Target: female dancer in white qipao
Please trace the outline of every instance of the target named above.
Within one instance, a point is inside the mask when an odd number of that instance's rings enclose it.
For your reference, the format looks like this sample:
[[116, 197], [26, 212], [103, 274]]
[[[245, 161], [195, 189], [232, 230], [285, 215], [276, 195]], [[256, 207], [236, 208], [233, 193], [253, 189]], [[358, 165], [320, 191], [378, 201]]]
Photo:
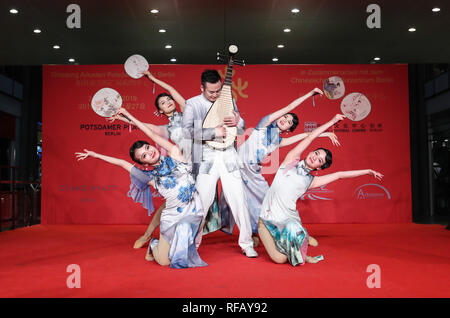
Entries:
[[207, 265], [200, 257], [195, 246], [195, 239], [203, 218], [203, 210], [200, 198], [195, 188], [195, 181], [191, 173], [192, 164], [184, 159], [182, 152], [177, 146], [157, 134], [130, 114], [125, 109], [120, 108], [117, 113], [126, 116], [151, 139], [167, 151], [168, 157], [161, 155], [157, 148], [152, 146], [146, 142], [139, 141], [133, 144], [130, 150], [130, 155], [134, 161], [146, 166], [154, 166], [153, 170], [144, 171], [135, 167], [127, 161], [99, 154], [85, 149], [83, 153], [75, 153], [80, 161], [90, 156], [121, 167], [130, 172], [132, 183], [129, 194], [136, 202], [142, 203], [144, 207], [148, 207], [148, 187], [152, 186], [164, 197], [166, 204], [161, 214], [160, 223], [160, 239], [153, 238], [149, 245], [148, 255], [153, 257], [161, 265], [169, 265], [173, 268], [181, 268], [203, 266]]
[[[263, 160], [274, 151], [279, 148], [291, 145], [307, 137], [310, 133], [303, 133], [288, 137], [282, 138], [281, 134], [288, 131], [292, 132], [298, 124], [298, 118], [296, 114], [291, 112], [307, 99], [315, 95], [323, 95], [323, 93], [318, 87], [303, 96], [299, 97], [286, 106], [262, 118], [247, 140], [238, 148], [238, 153], [242, 163], [241, 173], [244, 183], [244, 189], [252, 226], [253, 238], [256, 246], [259, 242], [257, 237], [258, 229], [258, 222], [261, 209], [261, 205], [268, 190], [269, 186], [267, 182], [261, 173]], [[233, 221], [228, 221], [231, 215], [228, 211], [228, 207], [225, 200], [221, 199], [220, 204], [220, 211], [223, 216], [222, 219], [224, 224], [230, 223], [231, 228], [234, 226]], [[329, 137], [334, 145], [339, 146], [338, 139], [334, 133], [328, 132], [320, 135], [320, 137]], [[232, 228], [225, 230], [232, 233]], [[315, 241], [312, 237], [310, 241]]]
[[342, 171], [315, 177], [309, 173], [314, 170], [324, 169], [330, 166], [332, 161], [331, 151], [323, 148], [319, 148], [309, 153], [304, 160], [299, 161], [301, 154], [311, 143], [318, 136], [346, 116], [337, 114], [327, 123], [317, 128], [294, 148], [289, 152], [278, 170], [274, 179], [263, 201], [258, 228], [260, 238], [271, 259], [277, 263], [283, 263], [287, 261], [294, 266], [307, 262], [316, 263], [323, 258], [322, 256], [314, 257], [307, 256], [307, 252], [309, 237], [308, 233], [302, 224], [296, 205], [297, 199], [309, 189], [319, 187], [342, 178], [350, 178], [370, 174], [380, 181], [383, 175], [370, 169], [366, 170]]
[[[190, 141], [184, 140], [181, 125], [182, 117], [186, 101], [182, 95], [172, 86], [157, 78], [153, 74], [148, 71], [142, 72], [149, 79], [167, 91], [169, 93], [163, 92], [156, 96], [155, 103], [156, 109], [155, 114], [160, 114], [167, 117], [169, 121], [168, 124], [159, 126], [149, 123], [143, 123], [149, 128], [159, 135], [174, 142], [181, 150], [186, 160], [190, 160], [187, 156], [191, 153], [188, 148], [190, 145]], [[149, 225], [144, 234], [135, 241], [134, 248], [138, 249], [144, 246], [150, 239], [154, 230], [159, 226], [159, 222], [162, 210], [166, 207], [164, 202], [155, 213]], [[121, 120], [133, 125], [135, 124], [122, 116], [116, 114], [116, 115], [106, 120], [112, 122], [117, 119]], [[216, 195], [214, 202], [210, 209], [210, 210], [218, 211], [218, 200]], [[157, 145], [158, 150], [160, 151], [162, 155], [166, 155], [166, 151]], [[152, 258], [148, 253], [145, 258], [150, 261]], [[152, 205], [149, 209], [149, 214], [154, 211]], [[177, 103], [179, 106], [180, 111], [177, 111]]]

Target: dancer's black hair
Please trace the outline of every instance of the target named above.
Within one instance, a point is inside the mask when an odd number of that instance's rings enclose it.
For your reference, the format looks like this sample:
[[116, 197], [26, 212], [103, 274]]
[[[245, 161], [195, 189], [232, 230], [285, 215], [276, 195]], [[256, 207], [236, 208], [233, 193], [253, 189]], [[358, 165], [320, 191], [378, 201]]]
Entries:
[[321, 150], [325, 151], [326, 154], [325, 159], [325, 163], [320, 167], [321, 169], [322, 170], [327, 168], [331, 166], [332, 162], [332, 155], [331, 151], [325, 148], [318, 148], [313, 151]]
[[173, 97], [169, 94], [165, 92], [158, 94], [155, 100], [155, 105], [158, 111], [160, 110], [159, 105], [159, 99], [162, 97], [166, 97], [166, 96], [173, 100]]
[[149, 145], [150, 144], [146, 141], [139, 140], [135, 142], [134, 142], [130, 148], [129, 153], [132, 160], [137, 163], [142, 164], [142, 162], [135, 157], [135, 150], [140, 148], [145, 145]]
[[292, 121], [293, 123], [289, 130], [291, 132], [293, 132], [296, 128], [298, 126], [299, 120], [298, 116], [294, 113], [287, 113], [292, 116]]

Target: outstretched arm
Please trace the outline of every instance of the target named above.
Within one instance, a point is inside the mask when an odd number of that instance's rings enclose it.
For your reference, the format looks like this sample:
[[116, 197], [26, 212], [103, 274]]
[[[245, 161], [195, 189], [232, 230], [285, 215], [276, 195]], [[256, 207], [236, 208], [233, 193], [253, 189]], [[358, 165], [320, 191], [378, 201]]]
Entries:
[[288, 105], [270, 114], [266, 126], [268, 125], [282, 116], [290, 112], [300, 105], [301, 104], [307, 99], [312, 96], [318, 94], [323, 95], [323, 92], [318, 88], [316, 88], [304, 95], [298, 98], [293, 101]]
[[96, 153], [97, 152], [86, 150], [88, 149], [84, 149], [84, 152], [75, 152], [78, 161], [83, 160], [89, 157], [100, 159], [111, 164], [121, 167], [129, 172], [131, 172], [131, 170], [133, 166], [132, 164], [124, 160]]
[[283, 164], [292, 162], [297, 160], [298, 161], [302, 152], [310, 145], [312, 141], [329, 128], [341, 120], [342, 120], [346, 117], [341, 114], [336, 114], [330, 121], [313, 130], [309, 135], [309, 136], [304, 139], [294, 148], [288, 153], [283, 163]]
[[179, 161], [185, 161], [181, 152], [177, 146], [173, 144], [169, 141], [156, 133], [152, 130], [147, 127], [147, 125], [141, 122], [132, 115], [124, 108], [119, 108], [116, 113], [120, 115], [122, 114], [126, 116], [135, 123], [137, 127], [156, 143], [166, 150], [167, 150], [169, 156]]
[[369, 174], [374, 176], [376, 179], [381, 180], [384, 176], [380, 173], [370, 169], [364, 170], [342, 171], [320, 176], [314, 178], [308, 189], [316, 188], [335, 181], [339, 179], [352, 178]]
[[168, 91], [175, 101], [177, 103], [180, 105], [181, 112], [185, 111], [184, 110], [185, 104], [185, 99], [178, 92], [175, 88], [168, 84], [158, 79], [152, 75], [149, 71], [146, 71], [142, 73], [145, 75], [152, 81], [163, 88]]
[[[114, 116], [106, 118], [106, 119], [109, 123], [113, 123], [116, 120], [120, 120], [129, 124], [132, 125], [136, 126], [136, 124], [128, 119], [118, 114], [115, 114]], [[144, 123], [148, 128], [152, 130], [156, 133], [162, 136], [159, 126], [148, 123]]]
[[[311, 133], [301, 133], [287, 138], [283, 138], [280, 143], [280, 147], [284, 147], [298, 142], [306, 138]], [[340, 144], [337, 137], [334, 133], [330, 132], [326, 132], [321, 134], [317, 137], [329, 137], [334, 146], [340, 146]]]

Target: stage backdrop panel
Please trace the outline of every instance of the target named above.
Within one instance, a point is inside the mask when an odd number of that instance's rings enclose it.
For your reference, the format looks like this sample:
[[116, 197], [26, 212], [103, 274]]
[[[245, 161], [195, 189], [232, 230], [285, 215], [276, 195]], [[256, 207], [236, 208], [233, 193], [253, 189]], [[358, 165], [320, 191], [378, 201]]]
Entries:
[[[333, 128], [342, 146], [334, 147], [328, 138], [318, 138], [303, 155], [319, 146], [329, 148], [333, 153], [333, 165], [327, 170], [312, 173], [318, 175], [342, 170], [373, 169], [386, 175], [381, 182], [370, 176], [341, 180], [308, 192], [297, 202], [303, 223], [382, 223], [411, 222], [410, 157], [408, 83], [407, 65], [372, 65], [260, 65], [234, 66], [233, 93], [249, 134], [263, 116], [288, 104], [293, 100], [316, 87], [323, 88], [323, 81], [330, 76], [341, 76], [345, 85], [345, 95], [336, 100], [316, 96], [314, 102], [310, 98], [295, 110], [300, 120], [296, 133], [309, 131], [332, 118], [337, 113], [341, 113], [341, 101], [350, 93], [363, 93], [371, 103], [371, 112], [361, 121], [344, 120]], [[122, 65], [84, 65], [56, 66], [44, 66], [43, 110], [42, 224], [144, 224], [149, 222], [147, 211], [127, 197], [129, 186], [129, 174], [123, 169], [92, 158], [77, 162], [74, 153], [86, 149], [131, 161], [128, 154], [130, 145], [137, 140], [149, 140], [143, 133], [120, 122], [109, 123], [90, 108], [91, 97], [101, 88], [109, 87], [118, 91], [123, 99], [123, 106], [143, 121], [156, 124], [167, 124], [167, 118], [155, 116], [154, 98], [163, 90], [145, 78], [133, 79], [127, 76]], [[206, 68], [217, 68], [223, 76], [225, 65], [150, 65], [150, 71], [158, 78], [172, 85], [187, 99], [200, 93], [200, 74]], [[287, 147], [273, 154], [264, 164], [264, 175], [270, 184], [278, 166], [291, 147]], [[163, 201], [156, 196], [154, 203], [156, 209]]]

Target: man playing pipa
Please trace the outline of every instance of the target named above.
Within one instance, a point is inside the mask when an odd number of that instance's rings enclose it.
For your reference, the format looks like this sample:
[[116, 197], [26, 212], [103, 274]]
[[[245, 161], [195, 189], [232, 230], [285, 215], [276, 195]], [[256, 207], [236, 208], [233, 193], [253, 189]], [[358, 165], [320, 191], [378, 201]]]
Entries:
[[230, 208], [235, 221], [240, 231], [238, 242], [244, 254], [248, 257], [257, 257], [258, 255], [253, 247], [252, 233], [249, 213], [244, 195], [243, 183], [240, 172], [240, 162], [234, 144], [235, 136], [229, 134], [244, 134], [245, 122], [240, 116], [231, 94], [231, 78], [233, 62], [232, 56], [237, 52], [237, 47], [233, 45], [229, 48], [231, 54], [223, 86], [219, 73], [215, 70], [205, 70], [201, 77], [201, 94], [186, 101], [185, 110], [183, 114], [182, 126], [185, 137], [192, 140], [192, 151], [193, 173], [197, 175], [196, 182], [196, 187], [200, 195], [206, 213], [213, 202], [217, 183], [220, 178], [224, 196]]

